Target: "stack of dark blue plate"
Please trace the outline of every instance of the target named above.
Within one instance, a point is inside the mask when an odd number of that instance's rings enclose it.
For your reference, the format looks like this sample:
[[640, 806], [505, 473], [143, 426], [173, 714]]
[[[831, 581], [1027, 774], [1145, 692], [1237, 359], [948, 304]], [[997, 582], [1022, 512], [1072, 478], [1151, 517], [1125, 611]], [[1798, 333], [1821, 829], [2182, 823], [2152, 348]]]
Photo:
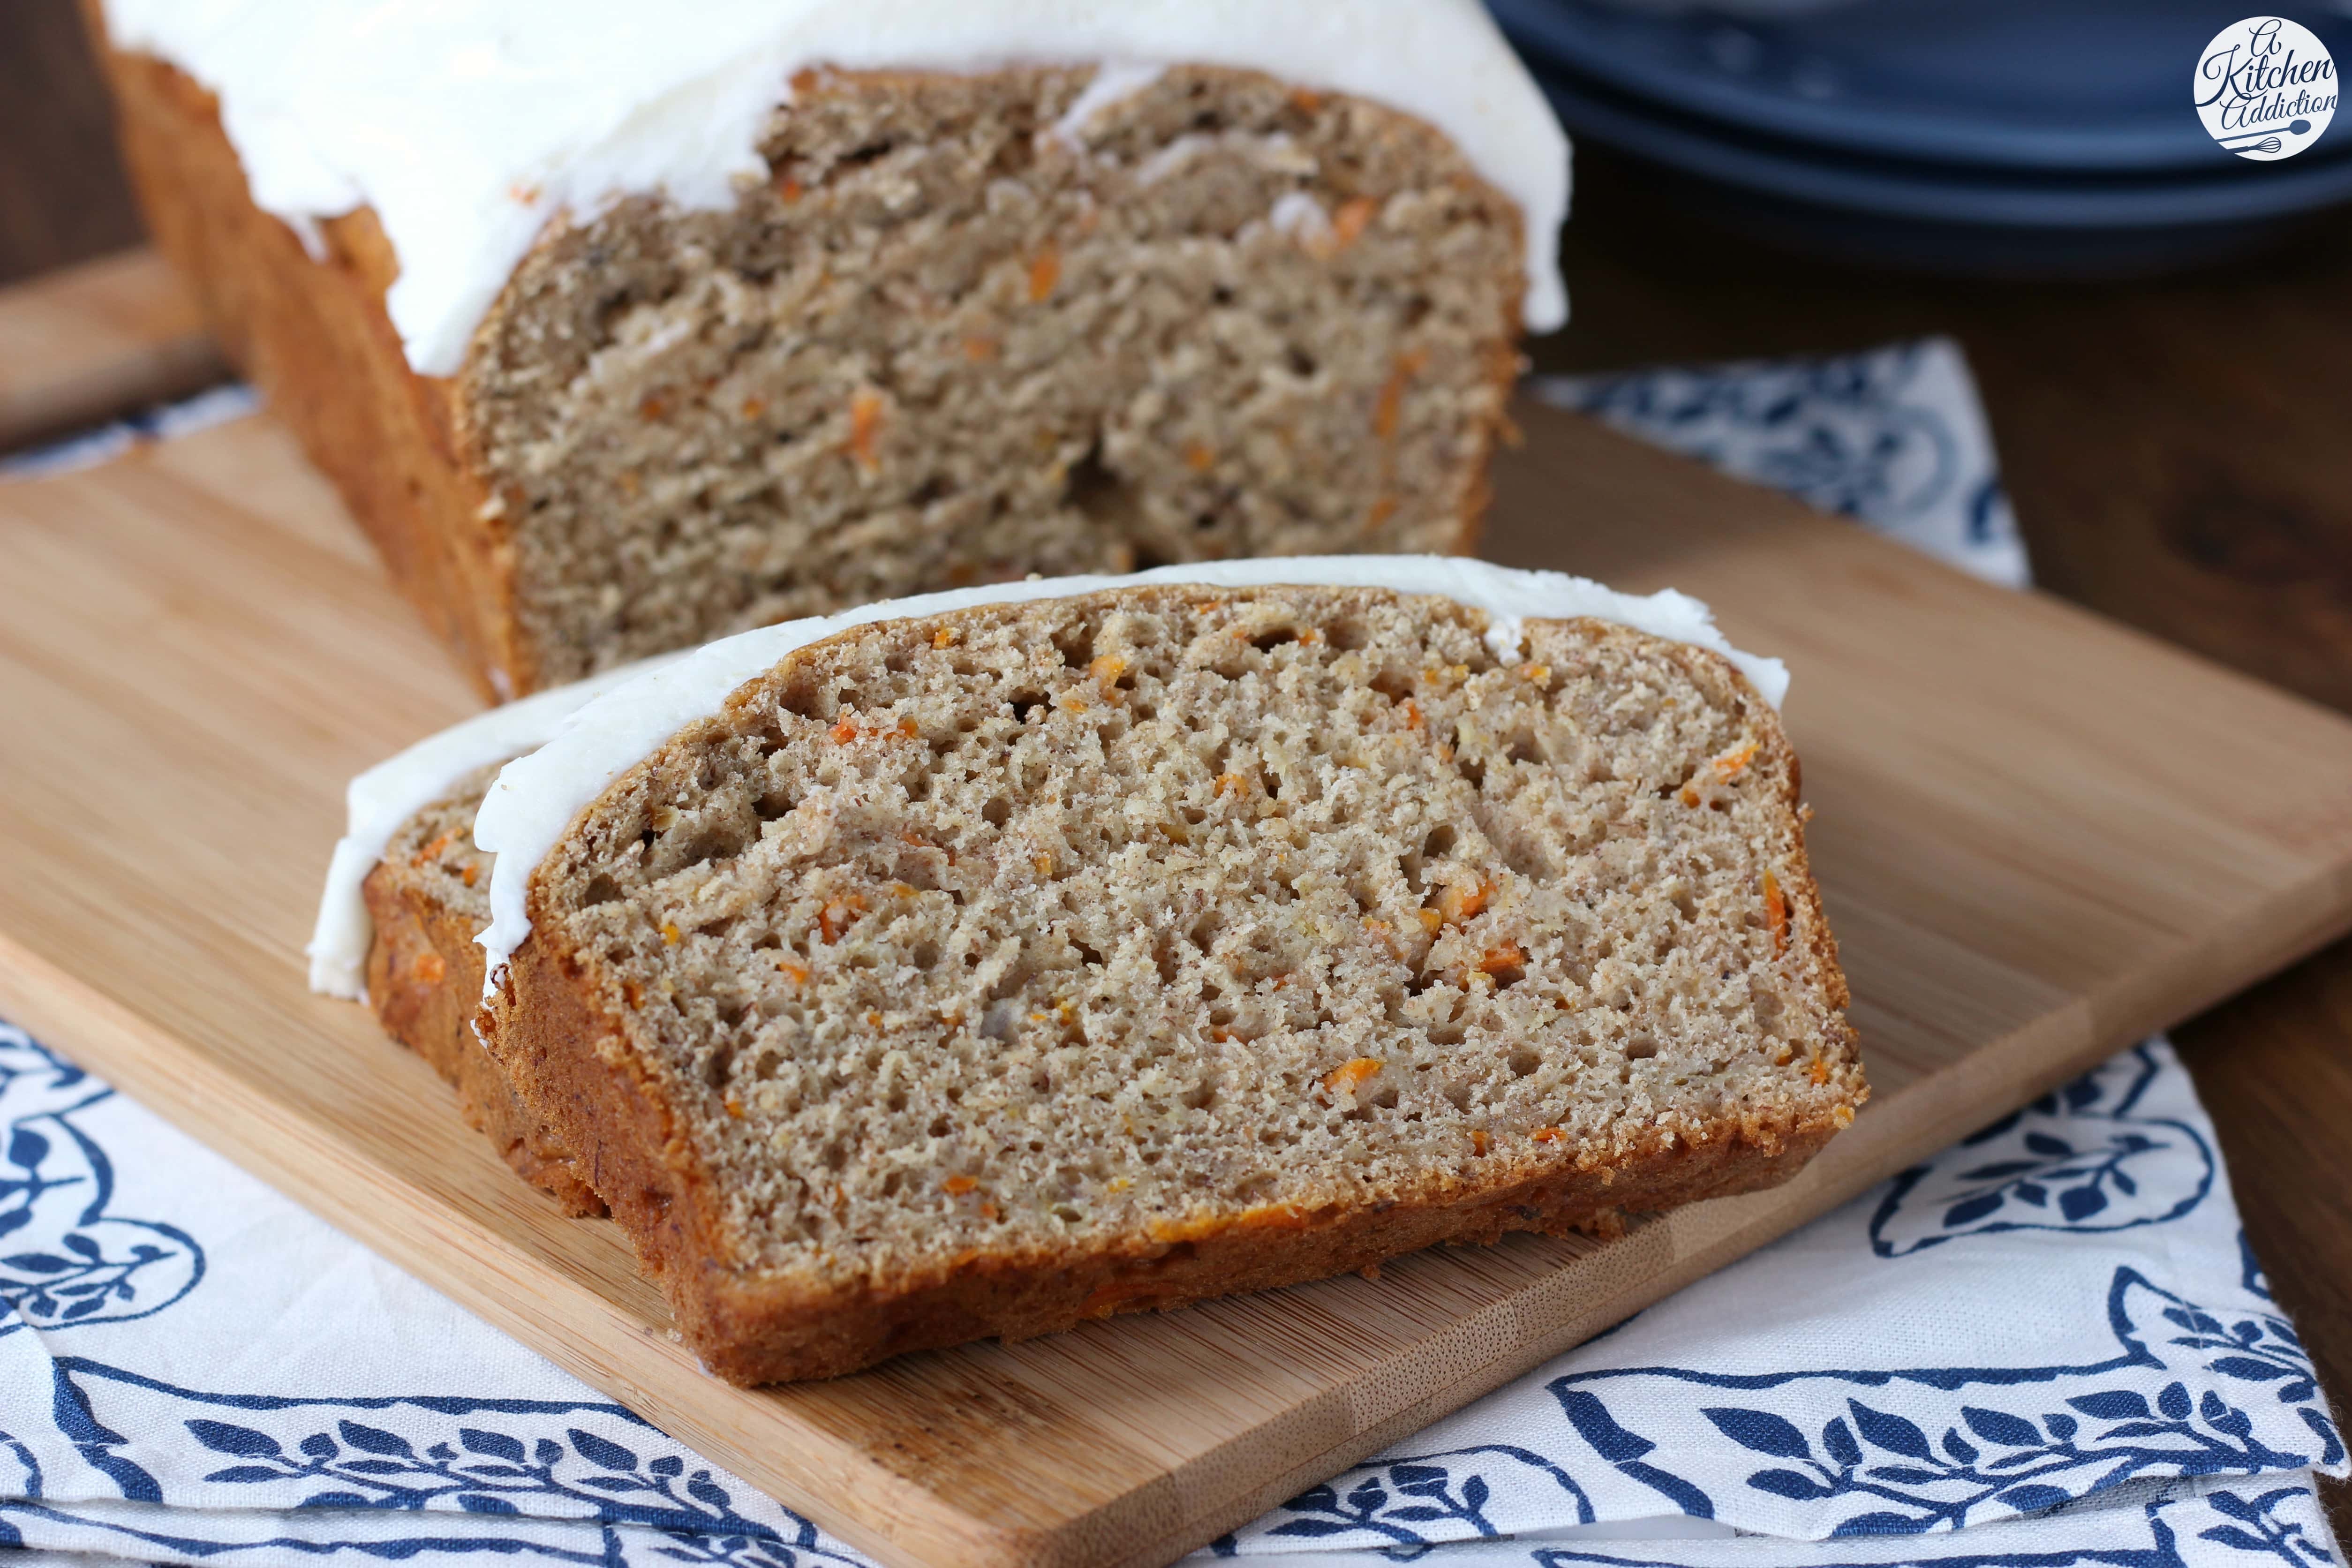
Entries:
[[[2248, 14], [2242, 0], [1853, 0], [1771, 16], [1626, 5], [1625, 0], [1487, 0], [1538, 75], [1572, 135], [1628, 153], [1688, 187], [1693, 200], [1734, 225], [1807, 249], [1949, 272], [2051, 276], [2146, 271], [2199, 264], [2262, 247], [2312, 212], [2352, 199], [2352, 119], [2294, 158], [2253, 163], [2221, 149], [2192, 108], [2191, 78], [2210, 39]], [[2290, 15], [2352, 65], [2352, 16], [2316, 6]]]

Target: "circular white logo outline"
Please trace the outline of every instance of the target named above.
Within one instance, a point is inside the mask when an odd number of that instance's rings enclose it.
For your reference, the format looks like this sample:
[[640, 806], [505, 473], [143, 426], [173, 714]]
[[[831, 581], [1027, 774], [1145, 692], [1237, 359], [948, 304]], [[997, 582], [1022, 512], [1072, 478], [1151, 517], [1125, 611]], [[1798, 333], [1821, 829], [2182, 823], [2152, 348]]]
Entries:
[[2293, 157], [2314, 144], [2331, 122], [2338, 97], [2334, 61], [2326, 47], [2307, 28], [2284, 16], [2254, 15], [2221, 29], [2200, 54], [2192, 77], [2192, 101], [2203, 127], [2224, 150], [2253, 162], [2273, 162]]

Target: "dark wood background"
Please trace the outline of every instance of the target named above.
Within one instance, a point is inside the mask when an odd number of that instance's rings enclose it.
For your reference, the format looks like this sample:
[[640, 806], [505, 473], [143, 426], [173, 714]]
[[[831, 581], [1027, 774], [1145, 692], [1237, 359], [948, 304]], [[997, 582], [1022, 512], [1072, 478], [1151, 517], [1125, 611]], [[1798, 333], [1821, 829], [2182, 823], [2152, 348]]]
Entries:
[[[2112, 284], [1977, 283], [1920, 279], [1788, 258], [1717, 231], [1656, 195], [1640, 168], [1584, 144], [1564, 261], [1576, 305], [1571, 327], [1531, 350], [1541, 370], [1576, 371], [1863, 347], [1938, 332], [1960, 341], [1978, 377], [2039, 583], [2054, 593], [2335, 708], [2352, 713], [2352, 211], [2330, 216], [2274, 253], [2200, 274]], [[2252, 1244], [2307, 1342], [2341, 1418], [2352, 1398], [2352, 942], [2344, 942], [2175, 1031], [2216, 1125]], [[69, 0], [0, 0], [0, 285], [139, 242], [142, 231], [111, 148], [104, 98]], [[2352, 1486], [2323, 1483], [2338, 1536], [2352, 1540]]]

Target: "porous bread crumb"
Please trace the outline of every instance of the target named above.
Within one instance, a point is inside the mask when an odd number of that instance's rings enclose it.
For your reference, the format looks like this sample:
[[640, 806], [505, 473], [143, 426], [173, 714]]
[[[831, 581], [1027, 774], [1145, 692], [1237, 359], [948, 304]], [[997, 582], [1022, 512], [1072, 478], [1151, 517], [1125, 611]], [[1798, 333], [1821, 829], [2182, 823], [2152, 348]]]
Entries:
[[480, 927], [488, 924], [488, 873], [493, 858], [475, 847], [472, 822], [500, 766], [494, 764], [478, 770], [453, 783], [443, 795], [411, 816], [394, 833], [379, 859], [425, 899], [456, 920]]
[[[1430, 126], [1343, 94], [1307, 95], [1253, 72], [1181, 67], [1094, 113], [1073, 137], [1047, 134], [1087, 84], [1089, 69], [1012, 68], [971, 75], [814, 72], [803, 77], [760, 146], [771, 174], [726, 212], [685, 212], [640, 197], [554, 231], [520, 267], [482, 328], [456, 385], [466, 448], [501, 502], [497, 527], [512, 563], [512, 612], [535, 651], [537, 687], [753, 626], [934, 587], [1228, 556], [1459, 549], [1485, 502], [1485, 462], [1504, 418], [1524, 282], [1519, 215]], [[1304, 201], [1335, 216], [1309, 233], [1276, 218]]]
[[[532, 879], [534, 935], [619, 1033], [594, 1051], [659, 1103], [707, 1205], [704, 1266], [821, 1289], [882, 1291], [980, 1259], [1050, 1260], [1326, 1215], [1475, 1201], [1554, 1173], [1613, 1173], [1740, 1139], [1767, 1151], [1840, 1124], [1864, 1093], [1833, 951], [1805, 868], [1790, 754], [1769, 709], [1718, 656], [1597, 621], [1530, 622], [1519, 660], [1496, 660], [1479, 612], [1440, 599], [1352, 589], [1162, 587], [874, 625], [799, 651], [641, 763], [588, 809]], [[1614, 1222], [1606, 1205], [1562, 1215], [1531, 1207], [1487, 1215], [1483, 1230]], [[1149, 1287], [1119, 1288], [1099, 1308], [1153, 1303]]]

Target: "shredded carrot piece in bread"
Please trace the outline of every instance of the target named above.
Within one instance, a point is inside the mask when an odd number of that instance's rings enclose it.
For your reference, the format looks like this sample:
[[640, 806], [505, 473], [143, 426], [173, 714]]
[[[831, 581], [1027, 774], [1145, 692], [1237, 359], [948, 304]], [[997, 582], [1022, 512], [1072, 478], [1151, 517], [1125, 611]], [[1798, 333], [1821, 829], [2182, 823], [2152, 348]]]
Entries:
[[1440, 895], [1438, 910], [1444, 923], [1459, 924], [1485, 910], [1497, 887], [1492, 880], [1482, 879], [1475, 886], [1466, 889], [1460, 883], [1448, 884]]
[[1551, 672], [1549, 665], [1530, 663], [1521, 667], [1519, 673], [1522, 679], [1533, 683], [1541, 684], [1549, 681]]
[[1759, 748], [1758, 742], [1751, 741], [1742, 746], [1715, 758], [1712, 764], [1719, 777], [1727, 781], [1744, 771], [1756, 755]]
[[1537, 1128], [1530, 1135], [1535, 1142], [1547, 1143], [1558, 1141], [1566, 1136], [1564, 1130], [1555, 1125]]
[[862, 895], [852, 893], [830, 900], [820, 910], [819, 923], [823, 941], [828, 944], [836, 942], [858, 913], [862, 913], [867, 907]]
[[1484, 1129], [1474, 1129], [1469, 1132], [1474, 1153], [1482, 1157], [1488, 1152], [1491, 1145], [1490, 1135]]
[[959, 1174], [947, 1178], [942, 1184], [943, 1190], [950, 1194], [959, 1196], [975, 1190], [979, 1184], [975, 1179], [968, 1175]]
[[1352, 1058], [1328, 1075], [1323, 1080], [1324, 1089], [1336, 1091], [1342, 1088], [1352, 1089], [1379, 1073], [1384, 1065], [1381, 1060], [1368, 1058]]
[[425, 948], [416, 958], [412, 967], [412, 973], [419, 983], [428, 985], [439, 984], [446, 976], [446, 963], [436, 950]]
[[787, 204], [797, 202], [804, 194], [805, 187], [796, 177], [787, 174], [778, 184], [777, 187], [781, 199]]
[[740, 403], [739, 410], [740, 416], [746, 419], [756, 419], [761, 416], [766, 410], [767, 405], [764, 400], [755, 396], [744, 398]]
[[1321, 94], [1302, 87], [1295, 89], [1289, 95], [1291, 103], [1303, 111], [1311, 114], [1319, 110], [1323, 101]]
[[670, 946], [678, 945], [682, 940], [682, 934], [679, 929], [674, 922], [665, 921], [659, 929], [665, 944]]
[[870, 474], [877, 470], [880, 463], [877, 442], [885, 410], [884, 396], [873, 387], [860, 387], [852, 395], [850, 405], [851, 426], [848, 448], [859, 467]]
[[731, 1092], [726, 1096], [723, 1103], [728, 1115], [734, 1119], [743, 1119], [745, 1112], [741, 1101]]
[[962, 343], [962, 351], [967, 360], [976, 363], [989, 362], [995, 358], [999, 351], [998, 340], [986, 335], [973, 334], [965, 337]]
[[1227, 773], [1218, 776], [1215, 782], [1215, 793], [1221, 796], [1229, 793], [1238, 795], [1245, 793], [1248, 785], [1244, 776], [1234, 773]]
[[1342, 204], [1332, 216], [1332, 242], [1334, 250], [1344, 249], [1355, 242], [1377, 213], [1378, 204], [1368, 196], [1358, 196]]
[[1100, 687], [1108, 690], [1113, 687], [1129, 668], [1128, 662], [1124, 658], [1115, 655], [1102, 655], [1092, 660], [1088, 667], [1089, 677]]
[[1761, 881], [1768, 922], [1776, 958], [1786, 953], [1789, 942], [1790, 918], [1786, 900], [1771, 869], [1768, 868], [1763, 871]]
[[1424, 908], [1415, 911], [1425, 931], [1433, 934], [1443, 928], [1445, 917], [1436, 909]]
[[1408, 384], [1423, 367], [1426, 357], [1416, 350], [1399, 356], [1379, 395], [1375, 409], [1374, 426], [1376, 435], [1384, 441], [1393, 437], [1401, 422], [1402, 404]]
[[1817, 1087], [1826, 1085], [1830, 1076], [1829, 1065], [1824, 1058], [1816, 1056], [1809, 1062], [1809, 1077], [1811, 1083]]
[[1061, 258], [1057, 247], [1050, 245], [1029, 263], [1027, 274], [1028, 299], [1033, 303], [1041, 302], [1052, 295], [1059, 281], [1061, 271]]
[[460, 871], [460, 879], [464, 886], [470, 888], [476, 886], [478, 876], [478, 866], [474, 863], [468, 863]]
[[832, 741], [839, 744], [847, 744], [862, 738], [916, 740], [922, 736], [919, 726], [911, 715], [903, 717], [893, 725], [860, 726], [854, 710], [845, 709], [827, 732]]
[[777, 970], [795, 987], [805, 985], [811, 975], [809, 968], [788, 956], [780, 956], [775, 962]]
[[958, 639], [958, 631], [953, 626], [942, 626], [934, 633], [931, 645], [937, 649], [944, 649], [953, 646]]
[[639, 410], [641, 417], [648, 421], [659, 421], [665, 417], [668, 410], [667, 402], [658, 395], [648, 395], [641, 400]]
[[1526, 953], [1516, 942], [1506, 942], [1486, 952], [1479, 961], [1478, 968], [1487, 974], [1498, 977], [1504, 974], [1523, 970], [1526, 963]]
[[1216, 453], [1206, 444], [1195, 441], [1187, 447], [1183, 455], [1186, 465], [1196, 472], [1205, 472], [1214, 465]]

